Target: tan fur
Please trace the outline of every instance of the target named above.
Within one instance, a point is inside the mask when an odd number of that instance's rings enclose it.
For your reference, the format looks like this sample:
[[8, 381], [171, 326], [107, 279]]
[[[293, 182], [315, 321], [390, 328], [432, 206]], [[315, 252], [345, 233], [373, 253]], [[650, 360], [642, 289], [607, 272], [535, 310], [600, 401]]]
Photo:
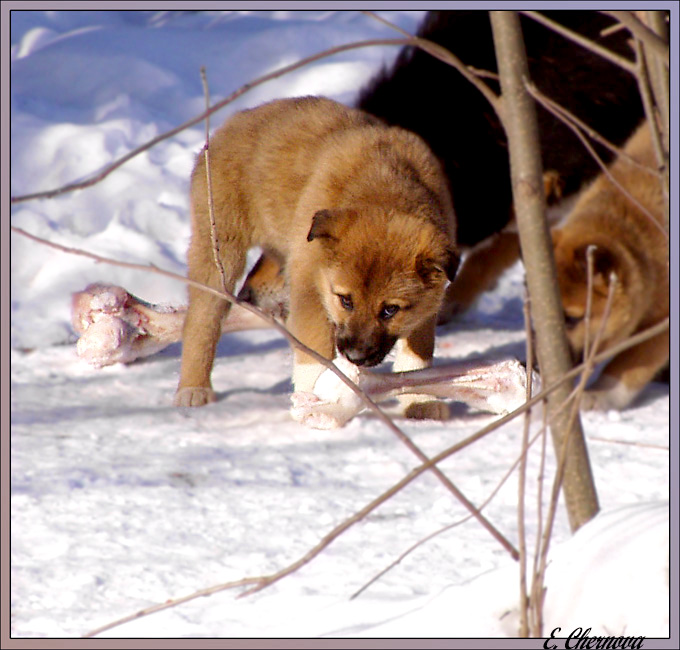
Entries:
[[[401, 341], [395, 363], [420, 368], [430, 364], [434, 340], [434, 318], [440, 305], [448, 275], [452, 277], [458, 264], [453, 213], [441, 168], [420, 138], [405, 131], [388, 127], [364, 113], [319, 97], [275, 101], [233, 116], [212, 136], [210, 151], [216, 230], [229, 291], [243, 272], [248, 248], [261, 245], [275, 263], [282, 264], [290, 296], [287, 326], [296, 337], [329, 360], [336, 348], [359, 366], [379, 363], [397, 340]], [[229, 308], [226, 302], [191, 287], [184, 331], [181, 376], [175, 403], [184, 406], [200, 406], [214, 399], [210, 378], [221, 321]], [[222, 284], [212, 253], [204, 160], [200, 155], [192, 177], [192, 239], [188, 254], [189, 277], [217, 288]], [[295, 391], [310, 391], [324, 367], [296, 349], [293, 376]], [[442, 416], [442, 408], [419, 404], [406, 413], [415, 417]]]
[[[553, 232], [558, 279], [568, 328], [568, 338], [574, 354], [579, 357], [583, 352], [586, 327], [584, 319], [587, 291], [587, 271], [586, 252], [589, 245], [595, 246], [592, 309], [589, 336], [591, 343], [600, 327], [610, 285], [610, 273], [615, 273], [616, 281], [611, 313], [605, 324], [601, 350], [665, 319], [669, 313], [669, 256], [668, 239], [665, 233], [662, 188], [659, 177], [633, 164], [621, 156], [610, 168], [610, 172], [634, 199], [642, 205], [651, 216], [646, 214], [628, 198], [603, 173], [581, 195], [563, 224]], [[620, 409], [626, 407], [669, 360], [669, 338], [667, 332], [617, 355], [609, 362], [600, 378], [584, 398], [583, 407], [590, 409]], [[625, 152], [647, 168], [656, 169], [657, 165], [648, 127], [644, 124], [627, 143]]]

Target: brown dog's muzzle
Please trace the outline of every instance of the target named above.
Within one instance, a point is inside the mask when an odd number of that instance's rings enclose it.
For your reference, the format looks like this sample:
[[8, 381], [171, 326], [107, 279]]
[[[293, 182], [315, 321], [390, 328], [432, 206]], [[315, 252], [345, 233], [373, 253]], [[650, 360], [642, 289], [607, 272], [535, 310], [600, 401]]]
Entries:
[[397, 337], [390, 335], [385, 332], [382, 332], [377, 335], [371, 336], [367, 338], [363, 336], [338, 336], [336, 340], [336, 345], [339, 353], [346, 357], [350, 362], [360, 367], [370, 367], [380, 364], [396, 343]]

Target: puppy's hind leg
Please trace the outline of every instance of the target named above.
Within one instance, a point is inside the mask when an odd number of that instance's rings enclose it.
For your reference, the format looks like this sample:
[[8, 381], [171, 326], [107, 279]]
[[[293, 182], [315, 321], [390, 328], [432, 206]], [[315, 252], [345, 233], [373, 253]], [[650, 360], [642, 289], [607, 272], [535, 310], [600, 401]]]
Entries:
[[[210, 378], [217, 346], [222, 330], [222, 320], [228, 313], [231, 304], [225, 299], [197, 287], [189, 286], [189, 305], [183, 329], [183, 345], [180, 381], [174, 400], [175, 406], [202, 406], [215, 400], [215, 395], [212, 389]], [[216, 289], [222, 290], [222, 277], [213, 260], [203, 256], [201, 264], [190, 264], [190, 278]], [[244, 270], [245, 255], [232, 249], [228, 258], [229, 263], [225, 265], [227, 290], [233, 292], [236, 280]]]

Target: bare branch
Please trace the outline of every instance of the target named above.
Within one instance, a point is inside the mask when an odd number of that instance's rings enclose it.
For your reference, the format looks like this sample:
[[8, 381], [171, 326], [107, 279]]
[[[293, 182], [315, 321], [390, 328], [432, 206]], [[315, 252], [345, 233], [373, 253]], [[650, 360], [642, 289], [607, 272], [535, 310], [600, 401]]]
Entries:
[[[509, 147], [513, 200], [531, 303], [540, 372], [546, 382], [553, 382], [565, 374], [572, 365], [566, 334], [550, 234], [545, 217], [545, 206], [538, 129], [535, 106], [525, 87], [525, 80], [529, 77], [528, 66], [519, 19], [517, 12], [491, 11], [490, 15], [506, 120], [505, 124]], [[572, 530], [576, 530], [596, 513], [598, 508], [594, 484], [579, 418], [575, 417], [572, 422], [566, 417], [552, 418], [551, 431], [556, 452], [566, 438], [570, 440], [567, 466], [563, 490]], [[568, 386], [564, 386], [547, 400], [551, 417], [555, 414], [559, 404], [565, 400], [568, 390]]]
[[[169, 277], [214, 294], [259, 316], [285, 337], [289, 344], [303, 351], [326, 368], [331, 370], [345, 385], [349, 387], [378, 418], [393, 433], [424, 463], [429, 463], [428, 458], [420, 449], [384, 412], [367, 394], [338, 369], [335, 364], [301, 342], [283, 325], [274, 318], [249, 303], [240, 300], [230, 292], [217, 290], [182, 276], [154, 266], [124, 262], [96, 255], [85, 251], [56, 244], [31, 234], [17, 227], [11, 226], [12, 230], [33, 240], [64, 252], [87, 257], [96, 261], [132, 269], [150, 271]], [[518, 557], [517, 549], [492, 525], [441, 470], [433, 464], [429, 467], [438, 479], [454, 496], [505, 549], [514, 559]]]
[[[519, 607], [520, 617], [519, 636], [523, 638], [527, 637], [529, 632], [529, 600], [527, 591], [526, 570], [527, 559], [525, 522], [526, 474], [526, 464], [529, 442], [529, 434], [531, 418], [531, 410], [525, 412], [521, 448], [521, 452], [518, 481], [518, 505], [517, 509], [518, 527], [518, 542], [520, 557], [519, 562], [520, 598]], [[531, 399], [533, 367], [533, 335], [531, 325], [531, 318], [529, 302], [525, 286], [525, 298], [523, 306], [526, 338], [527, 374], [527, 400]]]
[[635, 66], [633, 62], [590, 40], [535, 11], [521, 11], [522, 14], [542, 24], [587, 49], [595, 53], [633, 74], [635, 74]]
[[11, 198], [11, 203], [18, 203], [36, 199], [51, 198], [56, 196], [92, 186], [101, 181], [117, 169], [139, 154], [151, 148], [160, 142], [203, 121], [205, 118], [221, 109], [252, 89], [260, 85], [318, 60], [349, 50], [380, 45], [395, 46], [418, 45], [416, 39], [372, 39], [338, 46], [304, 58], [294, 63], [257, 78], [242, 86], [227, 97], [199, 115], [170, 130], [163, 133], [137, 148], [132, 150], [97, 173], [82, 181], [75, 182], [55, 189]]
[[662, 58], [666, 67], [669, 67], [669, 47], [667, 43], [643, 23], [630, 11], [616, 10], [600, 12], [616, 19], [621, 23], [626, 26], [633, 35]]
[[[434, 466], [431, 470], [440, 481], [454, 496], [479, 522], [510, 554], [515, 560], [518, 556], [517, 551], [504, 535], [493, 526], [442, 471]], [[230, 293], [226, 284], [226, 276], [220, 255], [218, 238], [217, 234], [212, 196], [210, 166], [209, 141], [209, 126], [208, 117], [206, 117], [206, 143], [204, 149], [206, 168], [210, 229], [213, 254], [214, 260], [221, 277], [223, 292]], [[368, 395], [352, 382], [349, 382], [356, 387], [351, 390], [360, 392], [365, 403], [372, 405], [374, 412], [378, 413], [380, 418], [400, 440], [422, 462], [427, 462], [428, 458], [403, 430], [396, 426], [390, 417], [386, 415]], [[201, 72], [206, 100], [209, 106], [209, 92], [204, 67]], [[343, 375], [331, 361], [327, 361], [323, 366], [334, 368], [338, 376]], [[309, 349], [303, 346], [304, 351]], [[281, 328], [286, 329], [282, 324]]]
[[634, 165], [662, 179], [662, 175], [658, 171], [640, 163], [623, 151], [608, 142], [574, 116], [544, 95], [530, 82], [526, 82], [525, 86], [530, 95], [544, 107], [563, 121], [577, 136], [612, 184], [647, 217], [654, 226], [668, 239], [668, 232], [658, 222], [652, 213], [633, 196], [628, 191], [611, 173], [608, 167], [597, 154], [580, 130], [585, 130], [590, 136]]
[[[205, 125], [205, 139], [204, 152], [207, 198], [210, 226], [211, 243], [212, 247], [214, 261], [220, 275], [222, 288], [225, 293], [229, 291], [227, 283], [225, 270], [221, 260], [219, 241], [217, 235], [214, 211], [214, 205], [212, 189], [212, 180], [209, 147], [210, 143], [210, 116], [206, 114]], [[203, 66], [200, 71], [206, 104], [206, 113], [210, 107], [210, 96], [205, 67]]]
[[[324, 537], [322, 541], [294, 564], [295, 570], [310, 561], [342, 532], [367, 515], [382, 503], [405, 487], [430, 468], [499, 428], [543, 400], [564, 382], [573, 379], [584, 367], [578, 365], [558, 380], [543, 390], [513, 412], [496, 420], [464, 440], [441, 452], [422, 465], [413, 470], [399, 482], [370, 503], [354, 516], [351, 524], [343, 523]], [[247, 593], [254, 593], [293, 572], [285, 569], [277, 573], [259, 578], [248, 578], [219, 585], [193, 593], [183, 597], [150, 607], [101, 627], [84, 636], [90, 637], [141, 617], [170, 608], [182, 603], [238, 586], [257, 585]], [[651, 338], [669, 327], [668, 319], [636, 335], [605, 352], [595, 356], [592, 361], [599, 363], [644, 340]], [[81, 253], [92, 258], [92, 253]], [[181, 275], [176, 277], [186, 281]]]
[[402, 34], [407, 36], [413, 40], [411, 44], [418, 47], [443, 62], [452, 66], [480, 92], [485, 97], [496, 113], [500, 121], [503, 122], [503, 108], [498, 96], [485, 84], [478, 77], [486, 76], [493, 76], [493, 73], [482, 72], [478, 72], [463, 63], [458, 57], [448, 50], [435, 42], [415, 36], [411, 36], [409, 33], [387, 20], [371, 11], [362, 11], [362, 13], [371, 17], [386, 25]]
[[[542, 636], [543, 608], [545, 593], [545, 573], [547, 566], [548, 553], [558, 506], [559, 494], [565, 478], [568, 459], [569, 438], [572, 434], [574, 427], [568, 426], [566, 435], [557, 449], [557, 468], [553, 483], [546, 524], [541, 534], [541, 541], [538, 566], [535, 572], [532, 587], [532, 595], [533, 607], [536, 613], [534, 634], [538, 637]], [[560, 409], [566, 408], [569, 402], [573, 399], [569, 420], [574, 422], [578, 416], [579, 403], [587, 382], [595, 365], [596, 352], [602, 336], [606, 322], [610, 313], [616, 286], [615, 276], [612, 276], [607, 299], [601, 322], [590, 352], [584, 361], [583, 368], [578, 385], [561, 406]], [[592, 252], [591, 250], [588, 277], [588, 293], [592, 293]]]

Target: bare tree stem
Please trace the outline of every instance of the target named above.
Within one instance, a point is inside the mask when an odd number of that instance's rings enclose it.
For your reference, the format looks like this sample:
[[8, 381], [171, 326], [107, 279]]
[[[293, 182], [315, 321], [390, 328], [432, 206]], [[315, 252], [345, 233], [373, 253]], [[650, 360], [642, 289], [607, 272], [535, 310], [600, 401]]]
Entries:
[[[516, 12], [493, 10], [490, 14], [500, 78], [510, 155], [513, 198], [532, 309], [538, 359], [541, 375], [548, 384], [565, 375], [572, 366], [567, 340], [550, 235], [545, 215], [545, 203], [542, 181], [540, 146], [535, 106], [525, 87], [525, 81], [529, 75], [519, 18]], [[552, 436], [556, 454], [561, 449], [563, 441], [568, 437], [570, 441], [563, 490], [572, 531], [577, 529], [595, 515], [599, 508], [585, 442], [578, 416], [571, 427], [570, 417], [556, 416], [557, 407], [568, 398], [569, 387], [565, 385], [556, 391], [548, 400]]]

